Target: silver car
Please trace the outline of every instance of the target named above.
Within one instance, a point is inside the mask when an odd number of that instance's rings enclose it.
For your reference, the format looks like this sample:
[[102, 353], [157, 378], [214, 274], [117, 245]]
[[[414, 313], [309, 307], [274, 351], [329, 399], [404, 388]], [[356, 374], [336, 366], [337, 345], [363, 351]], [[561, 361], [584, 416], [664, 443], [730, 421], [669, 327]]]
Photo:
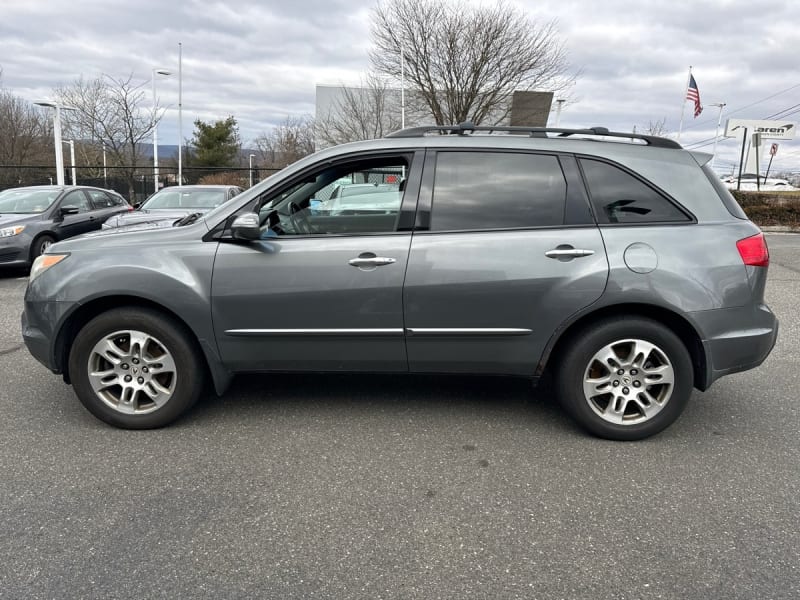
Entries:
[[[96, 417], [122, 428], [160, 427], [179, 417], [196, 401], [208, 379], [222, 395], [236, 373], [272, 371], [357, 371], [486, 374], [552, 379], [559, 401], [581, 426], [596, 435], [617, 440], [641, 439], [663, 430], [681, 414], [694, 388], [705, 390], [719, 377], [759, 366], [773, 348], [779, 325], [763, 299], [769, 256], [765, 240], [708, 166], [709, 155], [685, 150], [669, 139], [600, 130], [509, 128], [487, 130], [466, 124], [405, 130], [383, 139], [343, 145], [307, 157], [194, 221], [149, 231], [103, 232], [55, 244], [33, 265], [21, 326], [28, 349], [40, 362], [72, 383], [79, 399]], [[375, 210], [320, 211], [320, 198], [329, 198], [340, 181], [401, 181], [402, 185]]]
[[116, 215], [106, 220], [102, 225], [102, 229], [157, 224], [171, 223], [192, 215], [198, 216], [230, 200], [243, 191], [241, 187], [229, 185], [187, 185], [166, 187], [155, 193], [133, 211], [127, 214]]

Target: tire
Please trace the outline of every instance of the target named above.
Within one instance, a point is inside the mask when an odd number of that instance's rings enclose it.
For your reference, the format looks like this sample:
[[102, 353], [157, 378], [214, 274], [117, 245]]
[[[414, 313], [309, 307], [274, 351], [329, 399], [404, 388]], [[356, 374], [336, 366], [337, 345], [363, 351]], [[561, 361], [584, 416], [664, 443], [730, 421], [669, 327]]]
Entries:
[[584, 428], [595, 435], [606, 439], [627, 441], [643, 439], [661, 431], [673, 423], [684, 410], [692, 391], [694, 375], [690, 356], [683, 342], [670, 330], [656, 321], [638, 317], [625, 317], [596, 323], [573, 336], [561, 357], [556, 376], [557, 395], [564, 409]]
[[43, 254], [50, 245], [56, 241], [55, 238], [50, 235], [45, 234], [36, 238], [31, 246], [30, 253], [30, 262], [32, 263], [35, 259]]
[[179, 417], [195, 403], [203, 388], [205, 363], [189, 332], [159, 312], [143, 308], [126, 307], [107, 311], [89, 321], [78, 333], [71, 348], [68, 367], [70, 377], [79, 400], [95, 416], [108, 424], [127, 429], [147, 429], [165, 426]]

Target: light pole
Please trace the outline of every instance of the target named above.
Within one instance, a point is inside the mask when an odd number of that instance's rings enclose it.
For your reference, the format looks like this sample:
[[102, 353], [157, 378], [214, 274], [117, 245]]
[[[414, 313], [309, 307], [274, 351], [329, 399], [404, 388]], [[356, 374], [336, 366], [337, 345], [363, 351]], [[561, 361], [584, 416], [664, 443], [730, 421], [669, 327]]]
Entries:
[[250, 155], [249, 153], [249, 187], [253, 187], [253, 159], [256, 155], [251, 153]]
[[179, 139], [178, 150], [178, 186], [182, 186], [182, 148], [183, 144], [182, 131], [182, 44], [180, 41], [178, 44], [179, 49], [178, 66], [178, 135]]
[[75, 152], [74, 149], [74, 140], [62, 140], [62, 143], [67, 143], [70, 147], [71, 171], [72, 186], [77, 185], [76, 178]]
[[401, 47], [401, 62], [400, 60], [401, 68], [401, 129], [405, 129], [405, 67], [404, 52]]
[[107, 173], [106, 150], [106, 146], [104, 142], [103, 142], [102, 146], [103, 160], [103, 167], [104, 187], [108, 189], [107, 180]]
[[154, 185], [154, 191], [159, 192], [158, 148], [158, 141], [157, 137], [158, 121], [156, 112], [157, 110], [157, 104], [156, 87], [155, 83], [157, 75], [169, 76], [171, 72], [167, 70], [154, 68], [152, 71], [152, 78], [153, 112], [154, 125], [153, 128], [153, 163]]
[[711, 106], [715, 106], [719, 108], [718, 121], [715, 136], [712, 157], [711, 167], [713, 171], [715, 165], [717, 144], [719, 136], [719, 131], [721, 124], [721, 117], [723, 109], [727, 104], [723, 102], [711, 104]]
[[54, 118], [54, 135], [57, 185], [62, 186], [65, 184], [64, 179], [64, 168], [61, 133], [61, 110], [76, 110], [73, 108], [61, 105], [53, 101], [38, 101], [33, 104], [45, 107], [50, 107], [55, 109]]

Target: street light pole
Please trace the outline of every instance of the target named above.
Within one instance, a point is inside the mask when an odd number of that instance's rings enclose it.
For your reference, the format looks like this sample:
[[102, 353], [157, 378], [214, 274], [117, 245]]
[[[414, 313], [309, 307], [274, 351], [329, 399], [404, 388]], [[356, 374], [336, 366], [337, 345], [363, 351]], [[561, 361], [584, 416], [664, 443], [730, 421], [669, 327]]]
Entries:
[[71, 171], [72, 186], [77, 185], [76, 178], [75, 152], [74, 149], [74, 140], [63, 140], [62, 143], [67, 143], [70, 147]]
[[179, 49], [178, 66], [178, 136], [179, 140], [178, 149], [178, 186], [182, 186], [182, 149], [183, 145], [182, 128], [182, 44], [180, 41], [178, 44]]
[[103, 167], [104, 187], [108, 189], [107, 178], [107, 173], [106, 150], [106, 146], [104, 142], [103, 142], [102, 146], [103, 160]]
[[401, 112], [401, 129], [405, 129], [405, 67], [404, 52], [401, 47]]
[[62, 146], [61, 117], [61, 109], [70, 110], [76, 110], [69, 107], [64, 106], [52, 101], [41, 101], [33, 103], [39, 106], [55, 108], [54, 119], [54, 135], [57, 185], [62, 186], [65, 184], [64, 177], [64, 166]]
[[714, 169], [716, 158], [716, 154], [717, 144], [719, 136], [719, 131], [721, 124], [721, 117], [723, 109], [726, 105], [726, 103], [716, 103], [710, 105], [715, 106], [719, 108], [718, 119], [718, 123], [717, 123], [712, 156], [711, 168]]
[[253, 187], [253, 159], [256, 155], [251, 153], [250, 155], [249, 153], [249, 187]]
[[158, 128], [157, 111], [157, 104], [156, 87], [155, 83], [156, 79], [156, 75], [162, 75], [167, 76], [171, 74], [170, 71], [163, 69], [153, 69], [152, 70], [152, 78], [153, 112], [154, 125], [153, 128], [153, 163], [154, 185], [154, 191], [159, 192], [158, 148], [158, 136], [157, 132]]

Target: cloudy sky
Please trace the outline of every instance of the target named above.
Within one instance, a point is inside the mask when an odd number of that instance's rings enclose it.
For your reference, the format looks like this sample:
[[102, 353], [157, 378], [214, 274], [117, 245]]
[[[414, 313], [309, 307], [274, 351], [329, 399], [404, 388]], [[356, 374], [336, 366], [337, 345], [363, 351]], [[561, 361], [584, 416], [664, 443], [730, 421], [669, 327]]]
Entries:
[[[193, 119], [213, 120], [235, 115], [243, 140], [248, 141], [290, 115], [314, 114], [315, 84], [356, 83], [369, 67], [369, 19], [376, 0], [250, 0], [246, 2], [216, 2], [209, 0], [1, 0], [0, 15], [0, 63], [3, 87], [29, 100], [50, 97], [52, 88], [83, 76], [90, 79], [104, 73], [149, 82], [153, 67], [177, 70], [179, 41], [183, 49], [184, 137], [190, 137]], [[711, 151], [719, 110], [712, 103], [726, 102], [724, 116], [749, 119], [779, 118], [788, 122], [800, 120], [800, 102], [800, 37], [795, 0], [509, 0], [538, 22], [556, 19], [574, 70], [581, 72], [574, 89], [575, 102], [563, 108], [562, 127], [601, 125], [626, 132], [665, 119], [668, 132], [677, 133], [689, 64], [693, 69], [705, 111], [695, 120], [687, 103], [681, 143]], [[158, 138], [164, 144], [177, 143], [178, 78], [174, 75], [157, 80], [160, 102], [169, 107]], [[800, 171], [800, 140], [782, 143], [772, 168]], [[719, 142], [719, 166], [733, 166], [738, 152], [735, 140]]]

